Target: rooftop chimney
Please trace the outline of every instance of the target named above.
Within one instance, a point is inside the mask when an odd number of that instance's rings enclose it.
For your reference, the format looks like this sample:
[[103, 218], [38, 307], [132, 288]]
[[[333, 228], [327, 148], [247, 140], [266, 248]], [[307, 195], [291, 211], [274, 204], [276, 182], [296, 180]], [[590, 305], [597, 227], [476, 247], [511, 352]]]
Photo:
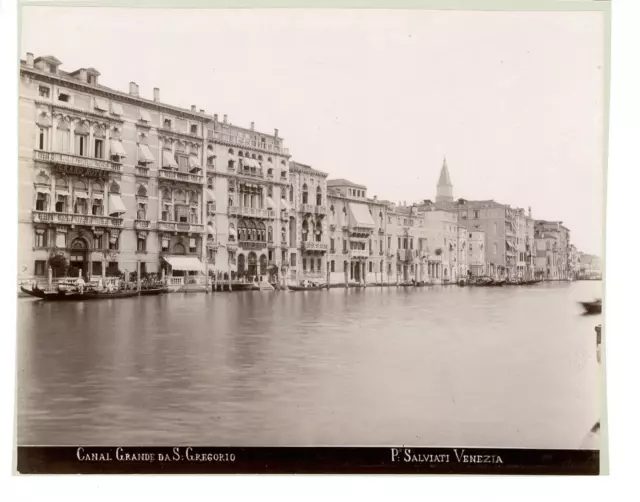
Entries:
[[87, 82], [87, 70], [81, 67], [79, 75], [79, 79], [83, 82]]
[[138, 97], [139, 95], [139, 89], [138, 85], [135, 82], [131, 81], [129, 87], [129, 93], [130, 95]]
[[205, 113], [205, 110], [204, 109], [200, 109], [199, 112], [203, 114]]
[[156, 87], [153, 90], [153, 100], [157, 102], [161, 101], [160, 100], [160, 89]]
[[250, 125], [250, 129], [253, 131], [255, 127], [255, 123], [252, 121]]
[[227, 121], [227, 116], [225, 113], [223, 116], [223, 123], [225, 123], [226, 125]]
[[26, 55], [26, 65], [29, 67], [33, 67], [34, 65], [34, 57], [33, 53], [29, 53], [29, 51]]
[[276, 127], [274, 131], [274, 135], [277, 139], [279, 131], [278, 130]]
[[192, 112], [196, 112], [196, 105], [191, 105], [191, 110]]
[[218, 122], [218, 114], [214, 114], [213, 117], [214, 122]]
[[374, 195], [373, 198], [373, 200], [377, 200], [377, 195]]
[[530, 205], [528, 208], [528, 217], [531, 218], [532, 216], [532, 210]]

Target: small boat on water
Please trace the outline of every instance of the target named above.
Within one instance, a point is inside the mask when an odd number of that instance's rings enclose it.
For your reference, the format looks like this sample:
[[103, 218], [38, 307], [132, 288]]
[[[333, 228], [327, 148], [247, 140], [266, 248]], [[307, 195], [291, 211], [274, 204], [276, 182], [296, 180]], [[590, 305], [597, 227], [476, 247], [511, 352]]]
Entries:
[[599, 298], [598, 300], [591, 302], [579, 302], [582, 306], [585, 311], [585, 314], [598, 314], [602, 312], [602, 302]]
[[321, 285], [299, 286], [288, 286], [289, 290], [294, 291], [305, 291], [318, 290], [327, 289], [327, 284]]
[[82, 301], [125, 298], [137, 296], [139, 291], [133, 290], [126, 291], [100, 292], [93, 290], [86, 290], [81, 293], [78, 291], [65, 291], [47, 292], [36, 287], [30, 290], [21, 286], [22, 292], [47, 301]]

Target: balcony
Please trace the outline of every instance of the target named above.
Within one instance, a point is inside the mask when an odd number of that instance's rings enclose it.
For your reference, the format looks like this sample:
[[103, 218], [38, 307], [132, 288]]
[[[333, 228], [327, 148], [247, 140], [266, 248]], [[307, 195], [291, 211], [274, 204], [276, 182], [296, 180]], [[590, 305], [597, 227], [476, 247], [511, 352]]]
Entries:
[[303, 213], [314, 214], [314, 212], [315, 206], [310, 204], [302, 204], [299, 211]]
[[287, 155], [289, 154], [289, 150], [280, 146], [272, 145], [253, 140], [238, 137], [233, 135], [215, 132], [213, 138], [215, 140], [234, 145], [259, 149], [265, 151]]
[[301, 248], [306, 251], [327, 251], [328, 247], [328, 244], [322, 242], [310, 241], [302, 241], [301, 244]]
[[385, 232], [383, 228], [379, 228], [378, 231], [379, 234], [383, 235]]
[[140, 176], [146, 177], [150, 177], [149, 170], [150, 172], [150, 168], [143, 166], [136, 166], [135, 169], [135, 175]]
[[149, 230], [150, 226], [150, 221], [148, 220], [136, 219], [134, 222], [134, 228], [137, 230]]
[[349, 254], [351, 258], [368, 258], [369, 256], [369, 251], [365, 249], [366, 250], [350, 250]]
[[329, 225], [329, 227], [331, 231], [335, 231], [336, 229], [336, 224], [333, 223]]
[[157, 225], [157, 229], [160, 231], [174, 232], [193, 233], [202, 233], [204, 230], [204, 225], [200, 224], [195, 224], [184, 222], [176, 222], [158, 221]]
[[202, 175], [187, 173], [172, 170], [164, 169], [164, 168], [159, 170], [159, 177], [162, 179], [198, 184], [203, 184], [203, 177]]
[[105, 216], [87, 215], [81, 214], [40, 211], [33, 211], [33, 221], [37, 223], [47, 223], [58, 224], [75, 225], [95, 227], [122, 228], [123, 224], [123, 218], [117, 218]]
[[308, 279], [321, 279], [325, 277], [325, 274], [321, 271], [311, 271], [303, 270], [301, 274], [303, 278]]
[[265, 179], [265, 175], [263, 171], [259, 170], [254, 169], [256, 168], [250, 169], [246, 169], [242, 168], [244, 169], [238, 169], [238, 174], [243, 176], [260, 179]]
[[244, 249], [250, 249], [259, 250], [263, 249], [268, 246], [266, 242], [258, 241], [239, 241], [239, 246]]
[[50, 163], [54, 165], [56, 172], [67, 174], [76, 174], [90, 177], [107, 178], [110, 173], [118, 173], [122, 172], [122, 165], [113, 161], [81, 156], [65, 153], [50, 152], [39, 150], [34, 150], [34, 160]]
[[265, 209], [261, 209], [248, 207], [236, 206], [230, 206], [228, 210], [230, 216], [234, 216], [249, 217], [258, 218], [269, 219], [269, 211]]

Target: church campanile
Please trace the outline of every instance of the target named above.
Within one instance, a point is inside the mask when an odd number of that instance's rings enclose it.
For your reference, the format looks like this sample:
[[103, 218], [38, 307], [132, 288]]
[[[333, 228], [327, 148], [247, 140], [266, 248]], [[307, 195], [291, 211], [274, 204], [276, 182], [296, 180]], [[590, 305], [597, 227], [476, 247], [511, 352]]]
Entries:
[[453, 202], [453, 187], [449, 173], [445, 156], [443, 163], [440, 174], [437, 187], [436, 203], [442, 203]]

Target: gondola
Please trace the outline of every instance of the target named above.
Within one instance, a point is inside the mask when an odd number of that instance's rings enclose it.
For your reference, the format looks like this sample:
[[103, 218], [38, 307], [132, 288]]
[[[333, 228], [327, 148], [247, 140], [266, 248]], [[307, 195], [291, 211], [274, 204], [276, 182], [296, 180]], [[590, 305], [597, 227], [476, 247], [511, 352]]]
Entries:
[[320, 285], [316, 286], [288, 286], [289, 290], [294, 291], [305, 291], [318, 290], [327, 289], [327, 285]]
[[579, 302], [585, 310], [585, 314], [600, 314], [602, 311], [602, 304], [601, 300], [597, 300], [593, 302]]
[[82, 293], [76, 292], [66, 292], [62, 291], [56, 292], [47, 292], [36, 288], [29, 290], [21, 286], [21, 290], [25, 293], [35, 297], [43, 299], [46, 301], [85, 301], [94, 300], [115, 299], [133, 297], [138, 295], [138, 291], [126, 291], [104, 292], [93, 291], [89, 290]]

